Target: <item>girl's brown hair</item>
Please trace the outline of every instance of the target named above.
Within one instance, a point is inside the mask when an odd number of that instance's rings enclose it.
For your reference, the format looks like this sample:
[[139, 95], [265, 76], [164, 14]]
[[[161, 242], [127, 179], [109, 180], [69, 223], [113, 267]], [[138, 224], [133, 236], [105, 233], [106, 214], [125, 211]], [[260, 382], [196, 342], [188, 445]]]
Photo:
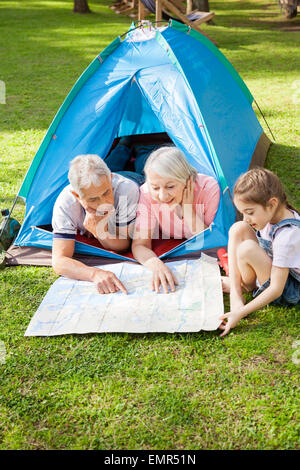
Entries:
[[266, 208], [268, 202], [272, 197], [276, 197], [280, 203], [285, 205], [287, 208], [299, 212], [288, 202], [286, 194], [278, 177], [271, 171], [264, 168], [253, 168], [239, 177], [235, 184], [234, 191], [234, 197], [237, 196], [241, 197], [246, 202], [251, 202], [259, 204]]

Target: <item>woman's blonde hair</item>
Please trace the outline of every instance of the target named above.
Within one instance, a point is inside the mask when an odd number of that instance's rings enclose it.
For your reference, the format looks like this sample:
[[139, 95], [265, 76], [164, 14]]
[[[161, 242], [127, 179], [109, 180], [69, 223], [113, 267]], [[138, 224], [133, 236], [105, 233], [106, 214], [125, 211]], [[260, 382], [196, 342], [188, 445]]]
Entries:
[[151, 169], [156, 172], [159, 176], [167, 178], [171, 178], [183, 183], [186, 184], [187, 180], [192, 176], [193, 180], [195, 180], [197, 175], [197, 170], [189, 164], [185, 156], [181, 150], [174, 146], [165, 146], [158, 149], [151, 153], [146, 162], [144, 169], [147, 178], [147, 172]]
[[276, 197], [279, 201], [279, 203], [284, 205], [288, 208], [298, 212], [288, 201], [283, 187], [277, 175], [271, 171], [261, 167], [259, 168], [254, 168], [241, 175], [236, 182], [234, 188], [234, 197], [239, 196], [243, 201], [256, 203], [266, 207], [269, 201], [272, 197]]

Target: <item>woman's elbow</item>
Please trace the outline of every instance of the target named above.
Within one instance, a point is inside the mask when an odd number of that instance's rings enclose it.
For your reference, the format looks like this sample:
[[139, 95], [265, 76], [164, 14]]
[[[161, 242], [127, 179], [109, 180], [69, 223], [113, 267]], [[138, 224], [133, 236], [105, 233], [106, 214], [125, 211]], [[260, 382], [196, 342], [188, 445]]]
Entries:
[[139, 254], [140, 250], [146, 248], [151, 249], [152, 245], [151, 240], [145, 239], [136, 238], [132, 240], [132, 247], [131, 249], [134, 256]]
[[138, 246], [140, 246], [140, 243], [135, 239], [133, 239], [132, 242], [131, 246], [131, 250], [133, 255], [135, 254]]

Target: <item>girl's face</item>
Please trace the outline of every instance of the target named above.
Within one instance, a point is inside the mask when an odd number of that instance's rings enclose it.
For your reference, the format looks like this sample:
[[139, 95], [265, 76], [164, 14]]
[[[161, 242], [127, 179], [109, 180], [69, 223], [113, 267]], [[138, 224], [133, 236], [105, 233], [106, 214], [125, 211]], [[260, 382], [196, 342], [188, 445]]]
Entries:
[[238, 210], [243, 216], [243, 220], [253, 227], [256, 230], [260, 230], [264, 228], [268, 223], [270, 223], [273, 217], [277, 207], [274, 207], [274, 204], [270, 204], [265, 207], [260, 204], [255, 203], [251, 202], [247, 202], [243, 201], [240, 197], [235, 197], [234, 202]]
[[167, 204], [172, 207], [182, 203], [183, 192], [185, 188], [185, 184], [174, 179], [162, 177], [150, 168], [147, 173], [147, 182], [152, 199], [153, 199], [161, 203]]

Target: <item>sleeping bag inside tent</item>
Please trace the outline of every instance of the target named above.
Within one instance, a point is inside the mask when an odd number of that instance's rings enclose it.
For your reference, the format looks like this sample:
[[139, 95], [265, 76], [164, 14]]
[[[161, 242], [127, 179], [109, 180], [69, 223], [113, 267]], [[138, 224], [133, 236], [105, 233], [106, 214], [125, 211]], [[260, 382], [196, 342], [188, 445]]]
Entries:
[[[148, 144], [171, 142], [183, 152], [190, 163], [200, 173], [214, 177], [218, 181], [221, 195], [219, 206], [213, 223], [203, 232], [187, 240], [156, 241], [154, 248], [161, 258], [188, 257], [203, 250], [227, 245], [229, 228], [235, 219], [235, 210], [232, 203], [231, 194], [236, 179], [253, 164], [263, 164], [270, 144], [252, 108], [253, 97], [239, 75], [221, 52], [203, 35], [171, 19], [169, 25], [161, 27], [143, 27], [130, 30], [124, 39], [117, 38], [98, 56], [94, 59], [75, 84], [62, 105], [49, 128], [26, 175], [18, 195], [26, 201], [25, 218], [12, 248], [19, 251], [21, 265], [21, 254], [27, 250], [48, 250], [43, 263], [34, 263], [34, 256], [31, 264], [50, 264], [52, 243], [51, 221], [54, 204], [59, 194], [68, 183], [67, 175], [70, 161], [79, 154], [96, 154], [105, 159], [114, 145], [123, 136], [132, 136], [135, 142], [143, 142]], [[132, 258], [131, 254], [120, 254], [104, 250], [97, 241], [78, 235], [75, 244], [75, 255], [112, 258], [118, 260]]]

